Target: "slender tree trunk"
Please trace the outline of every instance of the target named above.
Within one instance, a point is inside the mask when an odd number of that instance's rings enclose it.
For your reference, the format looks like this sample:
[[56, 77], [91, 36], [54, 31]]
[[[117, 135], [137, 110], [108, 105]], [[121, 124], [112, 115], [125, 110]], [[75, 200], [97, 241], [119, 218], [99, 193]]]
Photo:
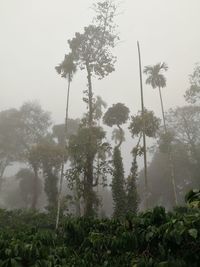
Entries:
[[[56, 231], [58, 228], [60, 216], [61, 202], [62, 194], [62, 190], [64, 175], [64, 169], [65, 159], [65, 155], [63, 155], [63, 157], [61, 167], [61, 171], [59, 187], [58, 194], [57, 208], [56, 223]], [[68, 82], [67, 99], [66, 107], [65, 124], [65, 132], [64, 136], [65, 142], [67, 138], [68, 124], [68, 120], [69, 102], [70, 87], [71, 83], [71, 77], [69, 74]]]
[[[148, 194], [148, 186], [147, 169], [147, 161], [146, 144], [145, 127], [145, 121], [143, 118], [143, 137], [144, 155], [144, 168], [145, 186], [145, 207], [148, 208], [148, 204], [147, 200]], [[143, 90], [142, 73], [141, 58], [139, 42], [137, 42], [138, 49], [139, 65], [140, 80], [141, 98], [142, 118], [143, 117], [144, 119], [144, 105]]]
[[[175, 176], [174, 165], [173, 160], [172, 153], [170, 145], [169, 144], [168, 152], [169, 162], [171, 175], [171, 179], [173, 191], [175, 205], [179, 204], [178, 203], [176, 189]], [[165, 118], [164, 107], [162, 98], [161, 89], [159, 85], [158, 89], [159, 87], [159, 93], [161, 105], [162, 114], [164, 127], [165, 133], [167, 133], [166, 121]]]
[[120, 138], [121, 136], [119, 143], [119, 144], [115, 147], [120, 148], [123, 141], [123, 129], [119, 126], [121, 125], [117, 125], [118, 128], [120, 132]]
[[81, 196], [79, 190], [80, 190], [79, 187], [79, 177], [76, 177], [75, 181], [76, 185], [74, 192], [75, 198], [75, 204], [76, 212], [76, 216], [79, 217], [81, 216], [81, 205], [80, 200]]
[[0, 192], [2, 190], [3, 178], [4, 173], [8, 165], [8, 160], [6, 159], [4, 163], [3, 160], [0, 164]]
[[90, 155], [88, 155], [87, 162], [86, 180], [84, 186], [85, 204], [85, 209], [84, 214], [86, 217], [90, 217], [94, 215], [93, 205], [94, 203], [94, 199], [93, 182], [93, 160]]
[[92, 87], [91, 74], [90, 67], [88, 63], [86, 63], [87, 74], [88, 84], [88, 95], [89, 115], [89, 119], [88, 123], [89, 127], [89, 145], [88, 150], [87, 161], [86, 166], [87, 164], [86, 170], [87, 168], [86, 175], [86, 181], [84, 185], [85, 187], [84, 191], [85, 199], [85, 216], [93, 216], [94, 211], [93, 210], [94, 197], [93, 184], [93, 164], [94, 158], [92, 154], [91, 147], [92, 149], [92, 136], [93, 116], [93, 108], [92, 97], [93, 99]]
[[38, 198], [38, 171], [37, 167], [33, 167], [34, 175], [34, 179], [33, 192], [32, 207], [33, 210], [36, 210]]
[[88, 88], [88, 97], [89, 113], [89, 121], [88, 121], [90, 129], [92, 127], [93, 119], [93, 114], [92, 99], [93, 95], [92, 90], [92, 88], [91, 73], [89, 64], [87, 62], [86, 65], [87, 72]]
[[164, 109], [162, 97], [160, 85], [159, 87], [159, 94], [160, 98], [161, 106], [162, 113], [163, 121], [165, 132], [167, 132], [166, 123], [164, 111]]

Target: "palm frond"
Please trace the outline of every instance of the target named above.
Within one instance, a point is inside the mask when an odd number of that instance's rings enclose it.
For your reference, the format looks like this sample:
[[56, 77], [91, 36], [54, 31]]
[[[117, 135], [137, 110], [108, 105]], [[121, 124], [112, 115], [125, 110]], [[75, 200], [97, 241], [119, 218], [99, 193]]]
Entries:
[[163, 62], [164, 63], [157, 63], [156, 65], [150, 66], [145, 66], [144, 69], [144, 74], [148, 75], [147, 79], [146, 80], [146, 84], [150, 84], [154, 89], [157, 87], [162, 87], [160, 88], [166, 87], [166, 80], [165, 76], [160, 72], [165, 71], [169, 70], [167, 64]]
[[77, 70], [76, 65], [74, 62], [73, 56], [70, 52], [67, 56], [66, 54], [65, 57], [63, 61], [57, 66], [55, 68], [57, 72], [57, 73], [61, 75], [61, 77], [66, 78], [68, 78], [70, 82], [72, 79], [72, 78], [76, 71]]

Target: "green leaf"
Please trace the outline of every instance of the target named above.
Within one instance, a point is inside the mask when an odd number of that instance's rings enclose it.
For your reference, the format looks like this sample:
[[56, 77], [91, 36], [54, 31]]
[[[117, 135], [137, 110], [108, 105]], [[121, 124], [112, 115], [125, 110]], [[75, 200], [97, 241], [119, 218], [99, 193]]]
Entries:
[[191, 237], [192, 236], [195, 240], [197, 238], [198, 234], [198, 233], [197, 229], [193, 228], [191, 229], [188, 230], [188, 231]]

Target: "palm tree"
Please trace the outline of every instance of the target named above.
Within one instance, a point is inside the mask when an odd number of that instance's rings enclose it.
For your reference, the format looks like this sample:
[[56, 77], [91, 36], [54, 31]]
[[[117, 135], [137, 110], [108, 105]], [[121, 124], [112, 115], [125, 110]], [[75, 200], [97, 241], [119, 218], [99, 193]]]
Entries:
[[[73, 76], [75, 73], [77, 69], [75, 64], [74, 61], [72, 53], [67, 54], [69, 55], [65, 55], [65, 57], [61, 64], [55, 67], [56, 71], [61, 75], [61, 77], [65, 78], [68, 80], [67, 99], [66, 107], [65, 122], [65, 140], [66, 142], [68, 127], [68, 119], [69, 103], [69, 99], [70, 87], [72, 80]], [[60, 214], [61, 200], [62, 187], [64, 175], [64, 169], [65, 157], [63, 154], [63, 159], [61, 167], [61, 174], [59, 187], [58, 196], [57, 212], [56, 221], [56, 230], [58, 227]]]
[[161, 89], [162, 88], [166, 87], [166, 79], [162, 72], [168, 70], [168, 68], [167, 64], [163, 62], [164, 63], [159, 63], [153, 66], [146, 66], [144, 69], [144, 73], [149, 76], [148, 77], [146, 80], [146, 84], [150, 84], [151, 85], [153, 89], [157, 88], [159, 89], [159, 93], [161, 105], [163, 121], [165, 130], [166, 133], [166, 124], [164, 110], [163, 102], [162, 98]]
[[[167, 134], [166, 122], [165, 118], [163, 102], [162, 98], [161, 89], [162, 88], [166, 87], [166, 79], [164, 75], [163, 76], [163, 71], [167, 71], [169, 69], [168, 68], [167, 64], [163, 62], [164, 63], [159, 63], [153, 66], [145, 66], [144, 71], [143, 71], [148, 77], [146, 80], [146, 84], [150, 84], [151, 85], [153, 89], [157, 88], [159, 89], [159, 93], [161, 105], [163, 121], [164, 126], [165, 134]], [[174, 166], [172, 158], [172, 152], [169, 146], [169, 152], [168, 150], [169, 157], [169, 161], [171, 172], [171, 179], [173, 188], [175, 204], [177, 205], [177, 198], [175, 182]]]

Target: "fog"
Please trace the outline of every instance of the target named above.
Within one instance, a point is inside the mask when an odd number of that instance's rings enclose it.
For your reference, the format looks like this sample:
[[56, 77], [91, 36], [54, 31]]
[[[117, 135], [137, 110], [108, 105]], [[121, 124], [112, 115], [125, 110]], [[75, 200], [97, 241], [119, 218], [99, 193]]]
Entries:
[[[1, 61], [1, 73], [0, 86], [1, 90], [0, 105], [1, 110], [12, 107], [18, 107], [26, 100], [38, 100], [45, 109], [51, 111], [55, 122], [63, 122], [66, 99], [66, 81], [58, 76], [54, 68], [57, 64], [63, 60], [64, 54], [69, 52], [67, 40], [72, 38], [75, 32], [81, 32], [91, 21], [93, 13], [90, 7], [93, 1], [45, 0], [41, 1], [37, 0], [1, 0], [0, 21], [1, 43], [0, 55]], [[105, 101], [110, 105], [119, 101], [126, 104], [134, 113], [140, 108], [140, 99], [138, 69], [138, 62], [136, 40], [140, 40], [143, 66], [153, 64], [162, 61], [167, 62], [169, 69], [167, 73], [167, 86], [163, 91], [163, 96], [166, 108], [173, 107], [184, 103], [183, 95], [188, 86], [188, 75], [192, 72], [194, 64], [199, 60], [200, 39], [198, 33], [200, 25], [199, 14], [200, 4], [198, 0], [189, 1], [185, 0], [153, 0], [149, 1], [141, 0], [128, 0], [120, 2], [120, 13], [116, 20], [121, 41], [115, 49], [114, 53], [117, 57], [116, 71], [101, 81], [94, 81], [94, 95], [100, 94]], [[79, 72], [75, 77], [72, 85], [70, 107], [70, 117], [79, 117], [85, 110], [85, 106], [82, 100], [82, 92], [86, 87], [86, 79], [84, 73]], [[158, 93], [149, 86], [144, 86], [145, 104], [148, 108], [153, 109], [157, 115], [161, 115]]]
[[[67, 80], [60, 77], [54, 68], [63, 60], [65, 54], [69, 53], [68, 40], [74, 37], [75, 32], [83, 32], [84, 27], [91, 23], [94, 12], [91, 7], [94, 1], [88, 0], [76, 0], [72, 1], [66, 0], [0, 0], [1, 5], [0, 14], [0, 25], [1, 39], [0, 52], [1, 64], [0, 69], [1, 73], [0, 80], [0, 111], [12, 108], [18, 108], [26, 101], [38, 101], [44, 110], [50, 111], [54, 124], [64, 123], [66, 102]], [[185, 92], [189, 87], [189, 76], [193, 71], [195, 64], [200, 60], [200, 39], [198, 35], [200, 24], [199, 14], [200, 4], [198, 0], [189, 1], [185, 0], [125, 0], [119, 2], [118, 13], [115, 21], [118, 26], [117, 31], [121, 39], [112, 52], [117, 58], [114, 72], [107, 77], [101, 80], [93, 78], [93, 91], [95, 96], [100, 95], [109, 106], [118, 102], [124, 103], [131, 110], [131, 115], [136, 113], [141, 109], [140, 96], [140, 85], [138, 67], [137, 41], [140, 42], [142, 61], [142, 67], [160, 62], [166, 62], [170, 69], [165, 74], [167, 81], [167, 86], [162, 91], [165, 110], [186, 104], [184, 97]], [[87, 76], [85, 70], [76, 72], [71, 87], [69, 114], [70, 118], [81, 118], [86, 111], [86, 104], [82, 101], [83, 91], [87, 89]], [[155, 115], [162, 118], [158, 91], [145, 84], [145, 78], [143, 78], [145, 107], [154, 111]], [[123, 143], [122, 148], [126, 175], [128, 175], [132, 159], [129, 153], [135, 143], [126, 129], [126, 142]], [[6, 174], [9, 175], [14, 174], [16, 165]], [[139, 168], [143, 168], [143, 159], [139, 159]], [[146, 143], [150, 146], [155, 142], [148, 139]], [[110, 130], [106, 126], [109, 142], [110, 140]], [[148, 164], [153, 157], [148, 153]]]

